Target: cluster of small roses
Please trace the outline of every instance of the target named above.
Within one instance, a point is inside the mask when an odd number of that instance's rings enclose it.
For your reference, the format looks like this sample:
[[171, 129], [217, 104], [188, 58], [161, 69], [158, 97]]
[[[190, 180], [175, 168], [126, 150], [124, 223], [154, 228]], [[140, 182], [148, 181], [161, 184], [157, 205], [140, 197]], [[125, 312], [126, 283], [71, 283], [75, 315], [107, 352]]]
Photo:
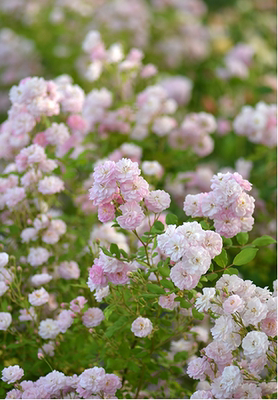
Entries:
[[248, 78], [249, 74], [249, 68], [252, 62], [252, 59], [255, 52], [252, 46], [244, 43], [237, 43], [228, 53], [225, 57], [224, 62], [226, 67], [222, 68], [217, 68], [216, 72], [219, 78], [227, 80], [233, 77], [238, 77], [242, 79]]
[[[154, 0], [152, 2], [155, 9], [159, 11], [159, 17], [163, 19], [163, 24], [156, 23], [154, 28], [158, 29], [157, 34], [160, 39], [156, 46], [159, 53], [163, 55], [168, 68], [173, 68], [178, 67], [185, 58], [191, 63], [199, 62], [205, 59], [209, 55], [211, 38], [208, 27], [203, 23], [202, 19], [207, 11], [207, 7], [204, 1], [200, 0], [195, 1], [173, 0], [168, 1]], [[170, 23], [174, 29], [165, 27]], [[172, 19], [167, 18], [170, 12], [172, 16]]]
[[136, 104], [138, 110], [135, 115], [135, 125], [131, 133], [131, 138], [138, 140], [142, 140], [146, 138], [151, 131], [160, 137], [167, 135], [177, 126], [177, 121], [173, 118], [165, 114], [173, 114], [177, 109], [177, 104], [175, 100], [169, 97], [166, 89], [159, 85], [148, 86], [145, 90], [138, 94]]
[[[43, 148], [36, 144], [22, 149], [15, 159], [15, 164], [11, 164], [4, 170], [3, 174], [9, 176], [6, 178], [0, 178], [0, 209], [3, 209], [6, 205], [10, 211], [20, 207], [21, 202], [27, 197], [27, 191], [30, 193], [34, 191], [47, 195], [48, 195], [60, 192], [64, 189], [64, 184], [62, 180], [56, 176], [43, 176], [44, 173], [48, 173], [52, 171], [57, 167], [57, 163], [53, 159], [48, 159]], [[25, 172], [20, 178], [12, 172], [20, 173]], [[27, 172], [24, 171], [28, 168]]]
[[98, 207], [98, 217], [101, 222], [108, 222], [113, 220], [116, 215], [116, 210], [119, 215], [116, 219], [121, 228], [129, 230], [134, 230], [143, 222], [145, 215], [140, 203], [144, 198], [144, 204], [148, 211], [156, 213], [160, 213], [169, 207], [170, 203], [170, 198], [169, 194], [162, 190], [150, 191], [148, 182], [140, 176], [140, 170], [137, 162], [133, 163], [131, 160], [123, 158], [116, 163], [112, 161], [106, 161], [98, 165], [95, 169], [93, 175], [94, 183], [89, 192], [94, 205]]
[[[84, 307], [87, 301], [83, 296], [79, 296], [71, 301], [69, 309], [64, 309], [57, 315], [56, 319], [48, 318], [44, 320], [40, 321], [38, 333], [41, 338], [46, 339], [55, 339], [58, 334], [67, 332], [66, 331], [70, 328], [73, 323], [75, 318], [88, 328], [92, 328], [97, 326], [101, 324], [105, 317], [101, 309], [97, 307], [92, 307], [84, 311]], [[33, 292], [29, 297], [29, 302], [31, 295], [33, 299]], [[38, 291], [34, 291], [34, 297]], [[65, 308], [66, 305], [63, 302], [62, 304]]]
[[[95, 11], [94, 25], [103, 30], [104, 27], [106, 33], [108, 32], [113, 38], [120, 32], [125, 32], [130, 46], [138, 46], [141, 48], [145, 47], [148, 43], [150, 32], [150, 21], [151, 17], [150, 13], [151, 11], [150, 4], [146, 4], [145, 0], [122, 0], [121, 3], [117, 0], [108, 1], [106, 0], [102, 0], [97, 3], [99, 5]], [[97, 6], [94, 3], [94, 8]]]
[[6, 268], [7, 265], [9, 261], [9, 255], [5, 252], [1, 252], [0, 255], [0, 297], [8, 290], [8, 286], [12, 280], [13, 279], [13, 275], [12, 271]]
[[171, 147], [176, 148], [182, 149], [186, 149], [190, 147], [197, 155], [201, 157], [205, 157], [213, 151], [214, 147], [214, 142], [210, 136], [217, 128], [217, 124], [215, 119], [213, 115], [203, 112], [198, 113], [192, 113], [187, 115], [183, 121], [178, 129], [172, 130], [169, 136], [169, 143]]
[[[74, 146], [80, 145], [84, 137], [88, 132], [88, 124], [81, 114], [85, 99], [84, 91], [77, 85], [73, 85], [71, 76], [63, 75], [55, 79], [55, 81], [47, 81], [42, 78], [34, 77], [29, 77], [22, 80], [18, 86], [13, 86], [10, 91], [10, 97], [12, 105], [9, 111], [9, 118], [1, 125], [0, 143], [4, 146], [5, 150], [1, 151], [0, 156], [6, 159], [13, 159], [20, 149], [27, 145], [33, 140], [33, 143], [42, 147], [50, 146], [56, 150], [56, 156], [61, 157]], [[38, 126], [40, 130], [47, 117], [52, 117], [60, 114], [62, 111], [67, 118], [67, 124], [54, 122], [43, 131], [39, 132], [35, 135], [35, 127]], [[42, 167], [48, 168], [51, 160], [47, 160], [47, 164], [45, 160]]]
[[109, 49], [106, 49], [99, 32], [94, 30], [87, 33], [82, 46], [84, 51], [89, 55], [91, 62], [85, 74], [86, 78], [91, 81], [98, 80], [103, 71], [104, 67], [110, 64], [117, 64], [118, 70], [120, 72], [131, 71], [133, 72], [137, 70], [137, 73], [141, 68], [141, 77], [149, 77], [155, 75], [157, 71], [155, 66], [151, 64], [147, 65], [142, 69], [141, 61], [143, 57], [142, 51], [138, 49], [132, 49], [126, 57], [124, 55], [122, 45], [118, 43], [111, 45]]
[[134, 266], [133, 264], [120, 261], [106, 255], [101, 251], [99, 257], [95, 259], [93, 265], [89, 271], [89, 277], [87, 283], [91, 291], [96, 290], [95, 296], [97, 301], [101, 301], [103, 297], [107, 296], [109, 293], [109, 288], [108, 283], [110, 282], [116, 285], [121, 285], [129, 283], [129, 272], [134, 271]]
[[[215, 165], [208, 163], [210, 164], [204, 164], [197, 166], [196, 171], [179, 172], [174, 178], [171, 174], [167, 175], [165, 188], [175, 199], [178, 204], [182, 206], [184, 199], [187, 194], [197, 194], [201, 192], [209, 192], [210, 190], [211, 180], [216, 171]], [[253, 165], [252, 161], [246, 160], [243, 158], [239, 158], [235, 163], [235, 168], [228, 167], [217, 170], [222, 173], [231, 172], [237, 172], [245, 179], [249, 179], [250, 175]]]
[[276, 134], [277, 128], [277, 108], [276, 104], [271, 104], [269, 105], [264, 102], [259, 102], [254, 108], [250, 106], [244, 106], [239, 114], [235, 119], [233, 124], [235, 132], [239, 135], [243, 135], [248, 137], [251, 142], [264, 144], [266, 146], [271, 147], [275, 147], [277, 144], [277, 138]]
[[206, 273], [210, 267], [211, 261], [214, 257], [220, 254], [222, 250], [222, 240], [219, 234], [208, 230], [203, 230], [200, 224], [196, 222], [189, 222], [177, 227], [174, 225], [168, 225], [165, 233], [158, 236], [157, 240], [160, 251], [172, 261], [175, 265], [171, 268], [170, 277], [174, 284], [181, 290], [187, 289], [188, 290], [196, 287], [202, 275]]
[[65, 234], [67, 229], [66, 225], [64, 221], [60, 219], [52, 219], [50, 213], [45, 214], [38, 214], [36, 218], [34, 219], [33, 223], [33, 227], [29, 227], [24, 229], [20, 234], [22, 242], [27, 243], [31, 241], [36, 241], [40, 235], [42, 242], [49, 244], [54, 244], [59, 241], [61, 236]]
[[23, 380], [19, 382], [24, 374], [23, 369], [16, 365], [2, 369], [2, 380], [10, 384], [14, 384], [15, 388], [11, 390], [7, 393], [7, 399], [14, 398], [19, 399], [34, 398], [32, 399], [52, 398], [56, 399], [63, 398], [91, 398], [95, 399], [108, 398], [117, 398], [115, 395], [116, 391], [121, 388], [122, 384], [118, 376], [114, 374], [107, 374], [103, 368], [95, 367], [84, 370], [80, 375], [66, 376], [64, 373], [54, 370], [45, 376], [41, 377], [35, 382]]
[[254, 222], [252, 215], [254, 211], [254, 205], [255, 199], [245, 192], [250, 191], [252, 186], [249, 181], [243, 179], [241, 175], [237, 173], [231, 173], [229, 172], [225, 174], [219, 173], [211, 178], [211, 191], [206, 193], [202, 193], [195, 195], [187, 195], [184, 202], [184, 210], [186, 214], [195, 217], [207, 217], [213, 220], [216, 231], [221, 235], [230, 238], [241, 232], [247, 232], [251, 230]]
[[[129, 158], [132, 162], [136, 162], [140, 164], [142, 156], [142, 148], [139, 146], [132, 143], [123, 143], [121, 146], [108, 155], [108, 159], [112, 161], [117, 162], [124, 158]], [[86, 213], [90, 212], [94, 212], [96, 208], [92, 203], [89, 198], [88, 189], [92, 186], [94, 182], [93, 173], [91, 173], [88, 179], [83, 182], [82, 192], [75, 200], [77, 204], [81, 206], [82, 210]], [[140, 166], [144, 175], [152, 180], [157, 180], [161, 179], [164, 173], [164, 169], [162, 165], [157, 161], [143, 161]], [[95, 163], [95, 167], [96, 166], [105, 161], [106, 160], [99, 160]]]
[[277, 334], [277, 281], [274, 282], [274, 291], [273, 295], [267, 288], [256, 287], [251, 281], [245, 281], [235, 275], [224, 275], [218, 281], [215, 288], [204, 288], [203, 293], [195, 302], [196, 308], [200, 311], [209, 312], [212, 317], [216, 319], [211, 331], [214, 340], [201, 351], [201, 357], [194, 358], [188, 365], [187, 373], [190, 377], [203, 381], [208, 380], [207, 390], [195, 392], [191, 398], [259, 398], [268, 393], [276, 392], [276, 386], [274, 382], [265, 383], [265, 377], [275, 366], [274, 357], [276, 350], [273, 339]]
[[13, 154], [19, 149], [30, 143], [30, 137], [29, 133], [33, 130], [38, 120], [44, 115], [49, 116], [58, 115], [60, 110], [59, 101], [59, 96], [55, 83], [51, 81], [46, 81], [42, 78], [35, 77], [31, 78], [29, 77], [22, 80], [18, 86], [13, 86], [10, 91], [10, 99], [12, 103], [12, 107], [10, 108], [8, 120], [3, 123], [1, 127], [1, 133], [0, 138], [2, 147], [6, 150], [1, 152], [1, 157], [6, 159], [13, 158]]

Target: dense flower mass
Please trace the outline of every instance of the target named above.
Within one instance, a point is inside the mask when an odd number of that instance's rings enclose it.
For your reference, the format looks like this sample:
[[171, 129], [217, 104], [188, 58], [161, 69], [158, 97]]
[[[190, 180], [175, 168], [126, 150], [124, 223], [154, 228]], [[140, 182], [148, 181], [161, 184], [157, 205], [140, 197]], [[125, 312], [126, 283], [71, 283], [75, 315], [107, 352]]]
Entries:
[[216, 283], [216, 289], [203, 288], [203, 294], [197, 298], [195, 305], [199, 311], [212, 312], [215, 318], [215, 324], [211, 329], [213, 340], [203, 351], [202, 357], [190, 361], [187, 372], [192, 378], [204, 381], [208, 376], [211, 380], [206, 393], [215, 396], [212, 398], [240, 398], [239, 396], [250, 398], [250, 393], [257, 398], [261, 398], [263, 385], [260, 381], [266, 367], [271, 368], [273, 360], [274, 342], [268, 341], [268, 336], [273, 337], [270, 331], [265, 328], [264, 321], [272, 319], [272, 323], [275, 328], [272, 333], [277, 336], [277, 317], [276, 312], [277, 306], [275, 293], [271, 294], [267, 288], [263, 289], [258, 288], [250, 281], [245, 281], [237, 276], [224, 274]]
[[275, 7], [272, 1], [235, 0], [231, 2], [200, 0], [0, 0], [0, 19], [5, 27], [0, 30], [0, 341], [1, 374], [0, 399], [68, 399], [161, 398], [206, 399], [275, 398], [277, 390], [277, 303], [276, 256], [276, 95], [277, 87], [274, 34], [276, 30]]
[[254, 211], [254, 207], [255, 199], [245, 192], [251, 190], [252, 186], [249, 181], [243, 179], [241, 175], [237, 173], [228, 173], [224, 174], [220, 173], [214, 176], [211, 180], [211, 191], [206, 193], [201, 193], [197, 195], [187, 195], [183, 207], [186, 214], [195, 217], [207, 217], [213, 220], [215, 229], [219, 234], [228, 238], [232, 237], [241, 232], [247, 232], [251, 230], [254, 222], [252, 215]]

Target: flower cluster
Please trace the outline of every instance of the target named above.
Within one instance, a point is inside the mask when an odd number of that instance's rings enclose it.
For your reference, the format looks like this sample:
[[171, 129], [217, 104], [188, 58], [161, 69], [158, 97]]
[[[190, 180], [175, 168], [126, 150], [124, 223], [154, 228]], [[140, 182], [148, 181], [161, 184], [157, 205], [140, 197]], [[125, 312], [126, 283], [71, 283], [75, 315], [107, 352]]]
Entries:
[[182, 290], [186, 289], [188, 290], [196, 287], [202, 275], [206, 273], [210, 267], [211, 261], [214, 257], [220, 254], [222, 250], [222, 240], [219, 234], [208, 230], [207, 231], [203, 230], [200, 224], [196, 222], [189, 222], [177, 227], [174, 225], [168, 225], [165, 233], [158, 236], [158, 246], [161, 252], [171, 260], [175, 264], [171, 269], [170, 278], [177, 287]]
[[[45, 376], [41, 377], [35, 382], [23, 380], [16, 387], [7, 393], [7, 398], [13, 398], [22, 399], [31, 398], [35, 399], [48, 398], [58, 398], [62, 395], [63, 398], [114, 398], [116, 391], [122, 387], [121, 382], [118, 376], [114, 374], [107, 374], [103, 368], [93, 367], [94, 368], [85, 369], [80, 375], [66, 376], [64, 373], [54, 370]], [[24, 373], [22, 369], [17, 365], [6, 368], [4, 368], [2, 372], [2, 380], [10, 384], [19, 381], [22, 377]]]
[[223, 68], [218, 68], [216, 71], [217, 75], [222, 79], [228, 80], [232, 77], [238, 77], [242, 79], [246, 79], [249, 75], [249, 71], [248, 67], [251, 65], [253, 56], [254, 55], [254, 51], [253, 47], [247, 44], [243, 43], [237, 43], [228, 53], [225, 57], [224, 61], [225, 67]]
[[137, 106], [138, 110], [135, 116], [135, 125], [131, 134], [131, 138], [141, 140], [147, 137], [149, 133], [149, 128], [154, 133], [160, 137], [167, 135], [177, 126], [176, 120], [168, 115], [166, 114], [173, 114], [177, 108], [177, 104], [175, 100], [171, 98], [165, 89], [159, 85], [149, 86], [137, 96]]
[[245, 192], [251, 190], [251, 184], [238, 173], [228, 173], [225, 174], [219, 173], [211, 178], [211, 191], [206, 193], [202, 193], [195, 195], [187, 195], [184, 202], [184, 210], [186, 214], [195, 217], [207, 217], [213, 220], [216, 231], [221, 235], [230, 238], [241, 232], [247, 232], [251, 230], [254, 222], [252, 215], [254, 211], [254, 198]]
[[181, 125], [178, 129], [172, 130], [169, 136], [169, 144], [174, 148], [187, 149], [189, 146], [198, 156], [202, 157], [206, 156], [212, 152], [214, 148], [214, 143], [210, 135], [215, 131], [217, 126], [216, 121], [213, 115], [203, 112], [188, 114], [183, 121]]
[[277, 130], [277, 108], [275, 104], [268, 105], [264, 102], [259, 102], [254, 108], [250, 106], [244, 106], [241, 111], [239, 115], [235, 118], [233, 126], [235, 131], [238, 135], [243, 135], [248, 137], [251, 142], [264, 144], [265, 146], [272, 147], [276, 146], [277, 142], [276, 132]]
[[160, 213], [169, 207], [170, 203], [170, 197], [164, 190], [149, 191], [149, 185], [145, 179], [140, 176], [140, 170], [137, 162], [132, 162], [131, 160], [123, 158], [117, 162], [109, 161], [102, 162], [95, 168], [93, 176], [94, 180], [94, 184], [90, 190], [90, 198], [95, 206], [98, 206], [98, 217], [101, 222], [108, 222], [113, 220], [117, 214], [119, 215], [116, 219], [121, 228], [131, 230], [138, 228], [145, 218], [144, 210], [140, 204], [144, 199], [144, 204], [148, 211], [156, 213]]
[[107, 286], [109, 282], [116, 285], [121, 285], [129, 283], [129, 272], [134, 271], [134, 265], [130, 263], [123, 262], [107, 256], [101, 251], [99, 258], [96, 258], [92, 267], [90, 268], [88, 281], [87, 283], [91, 291], [97, 290], [95, 296], [98, 297], [101, 289], [102, 297], [109, 294], [109, 286]]
[[27, 243], [31, 241], [36, 241], [40, 235], [41, 236], [41, 240], [45, 243], [49, 244], [53, 244], [57, 243], [60, 239], [60, 237], [66, 233], [66, 225], [64, 221], [60, 219], [52, 219], [50, 213], [46, 214], [38, 214], [36, 218], [34, 219], [33, 223], [33, 227], [29, 227], [24, 229], [21, 233], [21, 238], [22, 242]]
[[[276, 293], [271, 294], [267, 287], [263, 289], [255, 285], [250, 281], [245, 281], [236, 275], [224, 275], [218, 281], [215, 288], [203, 288], [203, 294], [198, 297], [195, 303], [197, 310], [208, 312], [215, 318], [215, 325], [210, 329], [214, 340], [201, 351], [201, 357], [192, 358], [188, 366], [187, 372], [190, 377], [203, 381], [207, 379], [210, 383], [204, 393], [197, 392], [190, 398], [260, 398], [266, 393], [266, 388], [262, 378], [273, 366], [273, 355], [276, 351], [273, 339], [277, 334], [277, 303]], [[271, 381], [267, 385], [271, 385]]]

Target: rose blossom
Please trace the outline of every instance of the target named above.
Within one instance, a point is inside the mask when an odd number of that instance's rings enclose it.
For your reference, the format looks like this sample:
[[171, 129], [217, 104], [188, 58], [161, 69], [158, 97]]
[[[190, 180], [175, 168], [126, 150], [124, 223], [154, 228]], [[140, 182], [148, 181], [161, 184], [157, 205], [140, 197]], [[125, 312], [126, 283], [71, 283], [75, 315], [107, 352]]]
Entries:
[[131, 328], [132, 333], [133, 332], [135, 336], [140, 337], [145, 337], [149, 335], [152, 332], [153, 328], [152, 322], [147, 318], [138, 317], [137, 319], [133, 321]]

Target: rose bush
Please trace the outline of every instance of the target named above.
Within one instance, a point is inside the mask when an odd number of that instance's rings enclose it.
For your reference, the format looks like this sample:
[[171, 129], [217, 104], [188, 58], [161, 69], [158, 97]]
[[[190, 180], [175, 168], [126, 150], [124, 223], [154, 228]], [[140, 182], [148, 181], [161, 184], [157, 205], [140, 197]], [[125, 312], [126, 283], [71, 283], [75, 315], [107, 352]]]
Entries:
[[21, 3], [2, 0], [0, 11], [7, 24], [0, 34], [1, 110], [7, 109], [6, 94], [8, 87], [10, 105], [0, 127], [0, 274], [1, 396], [12, 398], [275, 398], [277, 349], [277, 288], [275, 261], [276, 116], [273, 51], [273, 18], [262, 2], [237, 1], [232, 8], [220, 8], [216, 3], [197, 1], [46, 1], [36, 4], [31, 0]]

